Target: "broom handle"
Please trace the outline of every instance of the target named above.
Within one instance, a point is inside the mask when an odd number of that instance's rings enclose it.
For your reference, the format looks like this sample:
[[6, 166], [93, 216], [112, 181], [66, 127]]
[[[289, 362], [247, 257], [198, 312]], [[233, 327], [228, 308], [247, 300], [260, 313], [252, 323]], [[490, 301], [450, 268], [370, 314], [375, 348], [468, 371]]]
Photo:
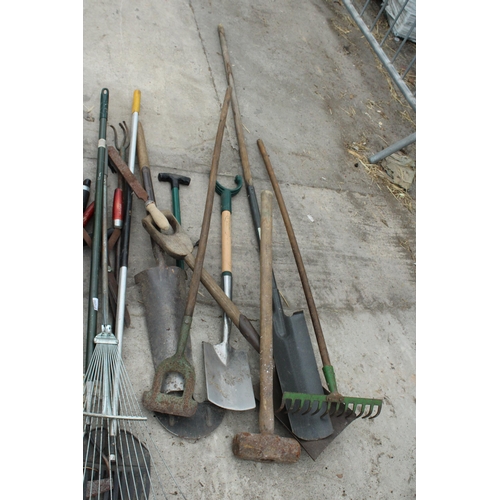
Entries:
[[200, 239], [190, 286], [188, 294], [184, 316], [192, 317], [193, 315], [203, 267], [204, 258], [206, 251], [210, 224], [213, 207], [218, 168], [226, 119], [230, 102], [231, 94], [231, 87], [228, 86], [221, 111], [220, 117], [213, 154], [208, 187], [204, 214], [202, 224]]
[[301, 255], [292, 225], [284, 201], [278, 182], [262, 139], [258, 139], [257, 143], [270, 178], [283, 219], [290, 242], [302, 284], [314, 329], [323, 366], [331, 366], [326, 344], [323, 333], [318, 314]]

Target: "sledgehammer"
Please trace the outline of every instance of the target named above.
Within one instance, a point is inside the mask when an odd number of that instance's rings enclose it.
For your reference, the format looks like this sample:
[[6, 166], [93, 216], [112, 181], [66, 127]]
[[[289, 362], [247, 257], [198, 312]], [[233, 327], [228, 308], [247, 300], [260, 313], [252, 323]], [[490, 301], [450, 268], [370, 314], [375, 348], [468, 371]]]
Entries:
[[261, 195], [261, 208], [260, 277], [260, 395], [259, 424], [260, 434], [252, 434], [245, 431], [234, 436], [233, 441], [233, 454], [242, 459], [264, 462], [294, 463], [298, 461], [301, 452], [300, 445], [295, 439], [282, 437], [274, 435], [273, 382], [273, 341], [272, 300], [272, 202], [273, 196], [270, 191], [264, 190]]

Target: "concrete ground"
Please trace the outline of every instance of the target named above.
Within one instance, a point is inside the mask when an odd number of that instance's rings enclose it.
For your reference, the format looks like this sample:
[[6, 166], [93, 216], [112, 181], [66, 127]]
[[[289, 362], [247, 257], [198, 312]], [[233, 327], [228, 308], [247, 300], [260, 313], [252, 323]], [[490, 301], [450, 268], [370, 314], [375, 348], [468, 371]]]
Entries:
[[[217, 27], [224, 25], [256, 192], [272, 188], [255, 141], [262, 138], [273, 163], [307, 270], [340, 391], [346, 395], [383, 398], [382, 414], [374, 420], [356, 420], [334, 439], [314, 461], [305, 451], [297, 464], [264, 464], [236, 459], [231, 450], [232, 437], [241, 431], [258, 432], [258, 409], [242, 412], [226, 411], [222, 423], [209, 435], [197, 440], [181, 439], [162, 429], [146, 409], [159, 446], [183, 494], [189, 499], [288, 498], [408, 499], [416, 497], [415, 226], [414, 198], [412, 211], [369, 175], [352, 152], [372, 154], [414, 131], [406, 106], [394, 97], [369, 48], [340, 3], [322, 0], [241, 2], [184, 0], [135, 2], [86, 0], [84, 4], [83, 103], [83, 178], [95, 179], [101, 89], [109, 89], [109, 125], [130, 124], [133, 91], [141, 90], [140, 120], [144, 128], [158, 207], [171, 208], [170, 186], [156, 181], [158, 173], [167, 171], [191, 177], [191, 184], [180, 189], [182, 225], [194, 243], [199, 239], [209, 173], [221, 105], [227, 85]], [[132, 224], [126, 300], [132, 323], [124, 332], [123, 358], [138, 399], [150, 386], [154, 374], [141, 292], [133, 276], [156, 265], [148, 236], [140, 224], [145, 209], [135, 198]], [[259, 331], [259, 266], [258, 249], [245, 190], [233, 198], [233, 300]], [[314, 331], [279, 209], [274, 200], [273, 267], [278, 285], [286, 301], [286, 313], [304, 310], [310, 334]], [[218, 343], [222, 334], [221, 309], [201, 285], [191, 331], [192, 352], [196, 373], [195, 399], [206, 400], [202, 342]], [[217, 180], [230, 187], [236, 174], [242, 173], [233, 118], [229, 111]], [[216, 279], [220, 274], [220, 229], [219, 200], [216, 196], [204, 266]], [[83, 352], [86, 344], [90, 250], [83, 250]], [[231, 344], [248, 352], [253, 382], [257, 385], [259, 358], [235, 327]], [[110, 174], [109, 192], [114, 190], [117, 176]], [[287, 436], [287, 431], [276, 422], [276, 434]], [[181, 494], [174, 485], [168, 485], [173, 498]], [[318, 367], [321, 362], [313, 340]], [[414, 157], [414, 146], [406, 152]]]

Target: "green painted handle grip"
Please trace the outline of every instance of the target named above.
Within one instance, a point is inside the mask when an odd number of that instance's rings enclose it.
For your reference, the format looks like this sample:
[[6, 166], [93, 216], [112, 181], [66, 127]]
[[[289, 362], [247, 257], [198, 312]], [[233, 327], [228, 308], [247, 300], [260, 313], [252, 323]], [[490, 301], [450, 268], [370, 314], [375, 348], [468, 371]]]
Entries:
[[227, 211], [231, 212], [232, 208], [231, 207], [231, 198], [237, 194], [241, 190], [242, 184], [242, 179], [241, 175], [235, 175], [234, 181], [236, 184], [236, 188], [232, 189], [226, 188], [217, 181], [215, 190], [221, 197], [221, 212]]

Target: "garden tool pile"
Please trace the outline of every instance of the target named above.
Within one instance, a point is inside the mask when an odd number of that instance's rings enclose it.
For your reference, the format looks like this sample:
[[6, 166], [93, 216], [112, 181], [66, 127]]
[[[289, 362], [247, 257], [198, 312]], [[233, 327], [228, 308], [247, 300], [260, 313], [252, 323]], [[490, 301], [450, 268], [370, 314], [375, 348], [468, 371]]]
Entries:
[[[137, 90], [133, 93], [131, 127], [120, 122], [123, 138], [121, 145], [114, 127], [114, 147], [107, 142], [109, 89], [102, 89], [98, 137], [96, 178], [84, 180], [84, 245], [90, 249], [90, 274], [83, 404], [83, 498], [164, 498], [164, 491], [174, 487], [183, 495], [165, 461], [164, 453], [149, 438], [148, 425], [153, 424], [179, 438], [198, 439], [216, 431], [227, 411], [254, 411], [258, 405], [260, 434], [252, 434], [243, 429], [235, 429], [232, 451], [237, 458], [266, 462], [296, 463], [302, 449], [314, 459], [354, 420], [378, 417], [383, 400], [340, 394], [304, 265], [280, 188], [263, 141], [257, 143], [275, 195], [267, 189], [261, 193], [261, 209], [253, 181], [224, 29], [219, 25], [218, 30], [227, 82], [227, 87], [221, 109], [207, 182], [205, 208], [199, 234], [189, 235], [181, 223], [179, 188], [188, 197], [194, 181], [186, 175], [161, 171], [157, 178], [157, 190], [162, 182], [170, 184], [171, 210], [158, 205], [146, 143], [147, 124], [139, 120], [141, 92]], [[134, 245], [131, 214], [134, 196], [142, 201], [142, 228], [148, 235], [156, 265], [133, 276], [141, 291], [154, 370], [149, 389], [142, 394], [141, 405], [136, 397], [122, 357], [122, 346], [131, 321], [126, 302], [129, 245]], [[233, 275], [231, 245], [232, 198], [238, 195], [244, 185], [259, 254], [260, 318], [257, 329], [233, 300]], [[319, 371], [304, 312], [296, 311], [290, 316], [285, 314], [272, 263], [272, 208], [274, 198], [278, 204], [294, 255], [323, 366]], [[214, 345], [206, 335], [202, 343], [204, 366], [194, 365], [191, 332], [200, 283], [221, 308], [221, 333], [209, 337], [222, 339]], [[217, 179], [225, 127], [231, 106], [243, 175], [234, 176], [234, 187], [227, 187]], [[247, 351], [233, 348], [230, 342], [233, 326], [260, 356], [259, 390], [254, 390]], [[216, 193], [220, 196], [221, 243], [215, 250], [207, 244]], [[221, 263], [220, 279], [216, 280], [204, 267], [205, 254], [215, 251]], [[207, 401], [197, 401], [194, 396], [196, 375], [205, 374]], [[110, 221], [108, 206], [108, 170], [113, 171], [117, 180]], [[274, 419], [283, 425], [288, 437], [274, 435]], [[144, 416], [142, 407], [155, 415], [154, 423]], [[140, 180], [133, 170], [137, 160], [140, 168]]]

